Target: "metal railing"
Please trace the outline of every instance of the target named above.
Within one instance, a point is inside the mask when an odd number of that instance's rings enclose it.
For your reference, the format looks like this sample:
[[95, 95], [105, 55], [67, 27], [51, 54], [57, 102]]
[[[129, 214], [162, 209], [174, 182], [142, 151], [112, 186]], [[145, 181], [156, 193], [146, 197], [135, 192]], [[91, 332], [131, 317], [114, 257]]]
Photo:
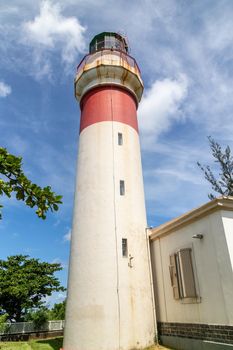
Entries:
[[9, 334], [20, 334], [38, 332], [62, 331], [64, 328], [64, 320], [52, 320], [54, 321], [49, 321], [47, 322], [39, 328], [35, 328], [35, 326], [33, 322], [24, 322], [6, 323], [1, 325], [0, 331], [0, 335]]
[[102, 64], [105, 65], [109, 65], [122, 66], [132, 71], [136, 74], [140, 75], [140, 70], [137, 64], [135, 59], [133, 57], [122, 51], [116, 50], [107, 49], [103, 49], [92, 54], [88, 54], [85, 56], [77, 67], [77, 76], [80, 76], [84, 70], [91, 68], [93, 68]]

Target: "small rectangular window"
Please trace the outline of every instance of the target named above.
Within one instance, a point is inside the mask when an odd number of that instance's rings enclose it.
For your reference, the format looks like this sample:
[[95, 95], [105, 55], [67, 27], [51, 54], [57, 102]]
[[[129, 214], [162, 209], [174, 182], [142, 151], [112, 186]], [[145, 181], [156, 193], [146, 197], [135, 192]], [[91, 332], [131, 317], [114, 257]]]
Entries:
[[128, 252], [127, 239], [123, 238], [122, 239], [122, 256], [124, 257], [128, 257]]
[[123, 145], [123, 137], [122, 133], [118, 133], [118, 145]]
[[125, 195], [125, 182], [122, 180], [120, 180], [120, 194], [121, 196]]
[[193, 298], [197, 297], [197, 293], [196, 292], [194, 275], [192, 262], [191, 249], [189, 248], [185, 248], [187, 249], [183, 249], [179, 250], [177, 254], [179, 262], [179, 269], [180, 279], [182, 287], [182, 298]]
[[174, 299], [197, 298], [197, 293], [195, 285], [195, 280], [192, 262], [191, 248], [185, 248], [180, 250], [174, 254], [170, 256], [170, 264], [169, 268], [170, 272], [171, 284], [173, 289], [173, 293]]

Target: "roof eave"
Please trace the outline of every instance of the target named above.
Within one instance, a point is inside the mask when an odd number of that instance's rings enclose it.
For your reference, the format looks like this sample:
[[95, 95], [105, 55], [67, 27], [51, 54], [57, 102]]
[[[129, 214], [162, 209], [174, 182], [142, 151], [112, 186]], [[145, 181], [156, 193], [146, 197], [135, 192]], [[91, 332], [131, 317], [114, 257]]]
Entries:
[[213, 200], [205, 204], [186, 213], [170, 221], [155, 228], [151, 228], [150, 240], [154, 240], [160, 238], [160, 237], [171, 233], [205, 216], [215, 211], [220, 210], [226, 210], [233, 211], [233, 196], [227, 197], [220, 197]]

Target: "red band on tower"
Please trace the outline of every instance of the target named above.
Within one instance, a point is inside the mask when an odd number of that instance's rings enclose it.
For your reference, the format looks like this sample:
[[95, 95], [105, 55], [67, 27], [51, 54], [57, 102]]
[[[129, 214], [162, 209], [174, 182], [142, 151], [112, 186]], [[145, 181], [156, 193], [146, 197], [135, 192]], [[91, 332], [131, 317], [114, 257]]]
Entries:
[[80, 133], [84, 129], [90, 125], [100, 122], [107, 121], [115, 121], [123, 123], [128, 125], [135, 129], [138, 133], [137, 110], [137, 106], [135, 101], [132, 95], [127, 91], [118, 87], [114, 86], [105, 86], [103, 87], [99, 87], [94, 89], [89, 92], [82, 98], [81, 105]]

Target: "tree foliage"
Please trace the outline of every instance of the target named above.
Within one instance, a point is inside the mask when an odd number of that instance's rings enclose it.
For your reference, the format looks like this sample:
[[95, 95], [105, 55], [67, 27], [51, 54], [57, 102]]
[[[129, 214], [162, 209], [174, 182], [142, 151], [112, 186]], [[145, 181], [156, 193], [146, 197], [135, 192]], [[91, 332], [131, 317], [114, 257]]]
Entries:
[[[218, 163], [219, 168], [219, 174], [217, 179], [211, 169], [209, 165], [201, 165], [198, 161], [197, 163], [200, 168], [204, 173], [205, 179], [210, 183], [213, 190], [223, 196], [233, 196], [233, 158], [231, 154], [231, 150], [228, 145], [224, 151], [218, 142], [217, 143], [214, 139], [209, 136], [208, 138], [212, 154], [214, 158], [216, 163]], [[208, 196], [211, 200], [215, 198], [214, 194], [210, 193]]]
[[4, 313], [8, 313], [10, 320], [21, 321], [29, 309], [41, 307], [45, 302], [43, 298], [52, 294], [53, 291], [63, 291], [66, 289], [61, 286], [58, 278], [54, 276], [54, 273], [62, 269], [61, 265], [58, 263], [54, 263], [40, 262], [39, 259], [30, 258], [25, 255], [15, 255], [7, 258], [7, 260], [0, 260], [0, 310]]
[[[17, 200], [21, 200], [25, 202], [26, 205], [32, 208], [36, 207], [36, 213], [39, 218], [45, 219], [48, 210], [55, 211], [59, 210], [58, 204], [62, 203], [61, 200], [63, 196], [57, 195], [51, 191], [51, 187], [49, 186], [43, 188], [31, 182], [25, 175], [22, 170], [22, 157], [17, 157], [11, 154], [4, 148], [0, 148], [0, 173], [3, 177], [0, 181], [0, 195], [5, 195], [10, 198], [13, 192], [15, 195]], [[1, 211], [0, 213], [0, 220], [1, 218]], [[0, 204], [0, 209], [2, 206]]]
[[64, 320], [65, 318], [65, 313], [66, 301], [64, 301], [60, 303], [55, 303], [52, 309], [50, 310], [49, 311], [49, 319], [52, 320]]
[[24, 318], [24, 321], [32, 321], [36, 330], [39, 330], [45, 324], [46, 324], [49, 319], [49, 311], [46, 307], [42, 307], [38, 309], [31, 312], [27, 313]]
[[55, 303], [51, 309], [49, 309], [45, 306], [40, 307], [40, 308], [28, 310], [28, 311], [24, 318], [25, 321], [33, 321], [35, 325], [36, 328], [38, 328], [49, 320], [64, 320], [65, 318], [65, 311], [66, 301], [64, 301], [60, 303]]
[[9, 327], [9, 324], [7, 323], [8, 317], [9, 315], [5, 313], [1, 315], [0, 313], [0, 332], [4, 332], [3, 333], [7, 331]]

